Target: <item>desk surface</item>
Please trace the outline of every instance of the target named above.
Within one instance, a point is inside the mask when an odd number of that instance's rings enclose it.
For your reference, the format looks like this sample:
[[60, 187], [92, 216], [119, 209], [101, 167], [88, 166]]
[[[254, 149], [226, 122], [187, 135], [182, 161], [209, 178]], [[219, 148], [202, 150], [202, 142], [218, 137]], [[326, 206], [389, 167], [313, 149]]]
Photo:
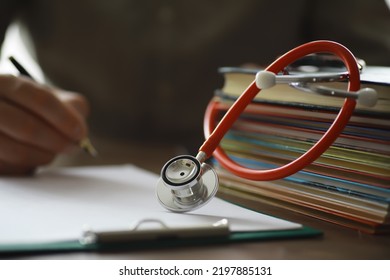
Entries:
[[[210, 246], [183, 247], [151, 250], [145, 250], [122, 252], [98, 252], [89, 253], [84, 252], [53, 254], [6, 256], [6, 258], [31, 259], [338, 259], [390, 259], [390, 235], [368, 235], [354, 230], [316, 219], [297, 213], [253, 202], [241, 200], [234, 202], [244, 203], [250, 208], [321, 230], [324, 234], [319, 237], [300, 239], [236, 243]], [[76, 155], [59, 159], [53, 165], [90, 165], [113, 164], [132, 163], [148, 170], [158, 173], [162, 165], [171, 157], [178, 154], [178, 149], [161, 145], [142, 143], [116, 142], [96, 138], [96, 145], [100, 153], [99, 159], [92, 159], [83, 154]], [[230, 200], [234, 198], [221, 194], [219, 196]]]

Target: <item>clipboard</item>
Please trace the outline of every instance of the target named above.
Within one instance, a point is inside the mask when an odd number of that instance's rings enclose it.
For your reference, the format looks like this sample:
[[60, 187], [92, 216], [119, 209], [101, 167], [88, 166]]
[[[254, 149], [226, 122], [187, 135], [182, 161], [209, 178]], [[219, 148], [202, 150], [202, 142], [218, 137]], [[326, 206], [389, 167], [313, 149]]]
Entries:
[[[25, 212], [33, 216], [35, 210], [39, 215], [37, 221], [44, 219], [45, 203], [50, 207], [50, 202], [55, 198], [59, 199], [63, 197], [65, 201], [59, 201], [58, 209], [50, 209], [58, 215], [62, 213], [63, 222], [53, 218], [53, 213], [46, 213], [47, 229], [43, 223], [35, 232], [28, 226], [24, 227], [12, 219], [5, 219], [3, 225], [9, 234], [0, 231], [0, 255], [34, 253], [44, 253], [86, 251], [115, 251], [163, 248], [182, 246], [201, 246], [217, 244], [258, 241], [277, 239], [307, 238], [322, 235], [321, 231], [258, 213], [216, 198], [202, 209], [190, 214], [178, 214], [167, 212], [159, 206], [153, 194], [156, 175], [133, 166], [122, 166], [71, 168], [47, 171], [37, 174], [37, 178], [13, 178], [0, 180], [0, 192], [6, 201], [15, 200], [24, 202], [26, 206], [36, 205], [37, 209]], [[87, 229], [80, 227], [66, 234], [61, 235], [74, 221], [70, 220], [64, 229], [56, 229], [70, 217], [76, 220], [81, 218], [72, 216], [69, 209], [62, 209], [71, 201], [76, 212], [81, 212], [73, 200], [78, 198], [81, 206], [89, 207], [95, 211], [100, 207], [94, 208], [87, 203], [91, 202], [100, 205], [101, 201], [107, 203], [108, 207], [102, 209], [100, 219]], [[144, 215], [131, 226], [124, 229], [119, 215], [126, 217], [131, 213], [122, 213], [131, 209]], [[140, 204], [128, 207], [126, 198], [122, 202], [128, 209], [122, 209], [120, 197], [134, 196], [134, 200], [142, 200]], [[102, 221], [115, 220], [116, 217], [120, 221], [105, 228], [95, 228]], [[88, 201], [88, 183], [98, 193]], [[0, 206], [0, 215], [11, 213], [6, 202], [4, 206]], [[37, 205], [31, 200], [32, 197], [41, 199]], [[83, 183], [85, 189], [71, 188]], [[18, 213], [17, 218], [23, 219], [23, 213]], [[112, 194], [113, 198], [107, 198], [108, 194]], [[20, 193], [26, 196], [19, 199]], [[110, 192], [105, 192], [108, 185]], [[86, 220], [95, 216], [89, 215]], [[25, 239], [22, 231], [26, 231]], [[52, 185], [56, 181], [57, 187]], [[60, 235], [56, 235], [55, 228]], [[155, 218], [144, 218], [146, 216]]]
[[[117, 240], [113, 242], [84, 242], [79, 239], [69, 240], [54, 242], [43, 242], [19, 244], [0, 244], [0, 255], [32, 254], [49, 253], [59, 253], [83, 251], [83, 252], [124, 251], [133, 251], [147, 249], [157, 249], [188, 246], [214, 246], [229, 243], [237, 243], [261, 241], [287, 239], [311, 238], [321, 236], [322, 232], [319, 230], [304, 226], [302, 228], [294, 230], [281, 230], [269, 231], [247, 232], [233, 232], [221, 230], [219, 234], [195, 235], [185, 237], [171, 236], [168, 239], [164, 234], [160, 235], [156, 234], [156, 238], [151, 239], [147, 238], [136, 241], [132, 240], [121, 241]], [[115, 233], [121, 234], [120, 231]]]

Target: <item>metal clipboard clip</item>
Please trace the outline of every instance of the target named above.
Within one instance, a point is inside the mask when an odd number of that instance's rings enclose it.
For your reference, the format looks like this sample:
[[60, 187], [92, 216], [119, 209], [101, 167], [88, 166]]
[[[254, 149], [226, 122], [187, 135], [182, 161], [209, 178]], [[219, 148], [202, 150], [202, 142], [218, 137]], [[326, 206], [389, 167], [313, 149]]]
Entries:
[[[109, 231], [104, 231], [98, 232], [90, 229], [84, 230], [80, 240], [80, 244], [101, 244], [124, 243], [142, 241], [161, 240], [182, 239], [186, 239], [206, 237], [227, 237], [230, 233], [228, 221], [227, 219], [222, 219], [212, 224], [208, 224], [194, 227], [180, 227], [170, 228], [162, 221], [155, 219], [146, 219], [139, 221], [131, 230]], [[158, 228], [154, 227], [152, 228], [142, 229], [141, 227], [151, 223], [158, 224]]]

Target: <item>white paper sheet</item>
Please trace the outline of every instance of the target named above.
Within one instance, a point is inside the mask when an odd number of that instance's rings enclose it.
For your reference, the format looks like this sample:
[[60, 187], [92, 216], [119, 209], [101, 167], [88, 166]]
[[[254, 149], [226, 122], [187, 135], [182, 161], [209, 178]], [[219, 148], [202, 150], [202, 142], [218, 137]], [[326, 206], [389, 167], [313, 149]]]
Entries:
[[63, 168], [43, 171], [31, 178], [0, 178], [0, 244], [42, 242], [47, 242], [74, 239], [78, 239], [81, 235], [83, 227], [87, 225], [94, 230], [118, 230], [129, 229], [142, 219], [159, 219], [170, 227], [196, 226], [213, 223], [223, 218], [227, 218], [229, 222], [231, 231], [251, 231], [292, 229], [301, 228], [300, 224], [293, 223], [245, 209], [219, 199], [215, 198], [208, 204], [196, 211], [184, 214], [172, 213], [166, 210], [158, 203], [155, 193], [155, 186], [158, 179], [156, 175], [130, 165], [118, 166]]

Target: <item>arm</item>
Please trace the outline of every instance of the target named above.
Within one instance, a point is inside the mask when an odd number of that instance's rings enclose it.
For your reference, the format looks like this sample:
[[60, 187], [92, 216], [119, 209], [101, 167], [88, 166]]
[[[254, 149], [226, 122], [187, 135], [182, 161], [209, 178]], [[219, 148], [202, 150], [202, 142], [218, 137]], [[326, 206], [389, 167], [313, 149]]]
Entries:
[[[50, 163], [57, 154], [76, 149], [79, 141], [85, 137], [87, 133], [85, 118], [88, 113], [88, 103], [81, 95], [41, 85], [25, 77], [17, 77], [10, 75], [0, 75], [0, 175], [11, 174], [29, 174], [38, 166]], [[0, 44], [4, 39], [5, 31], [16, 14], [23, 8], [20, 4], [24, 1], [10, 0], [0, 0]]]

